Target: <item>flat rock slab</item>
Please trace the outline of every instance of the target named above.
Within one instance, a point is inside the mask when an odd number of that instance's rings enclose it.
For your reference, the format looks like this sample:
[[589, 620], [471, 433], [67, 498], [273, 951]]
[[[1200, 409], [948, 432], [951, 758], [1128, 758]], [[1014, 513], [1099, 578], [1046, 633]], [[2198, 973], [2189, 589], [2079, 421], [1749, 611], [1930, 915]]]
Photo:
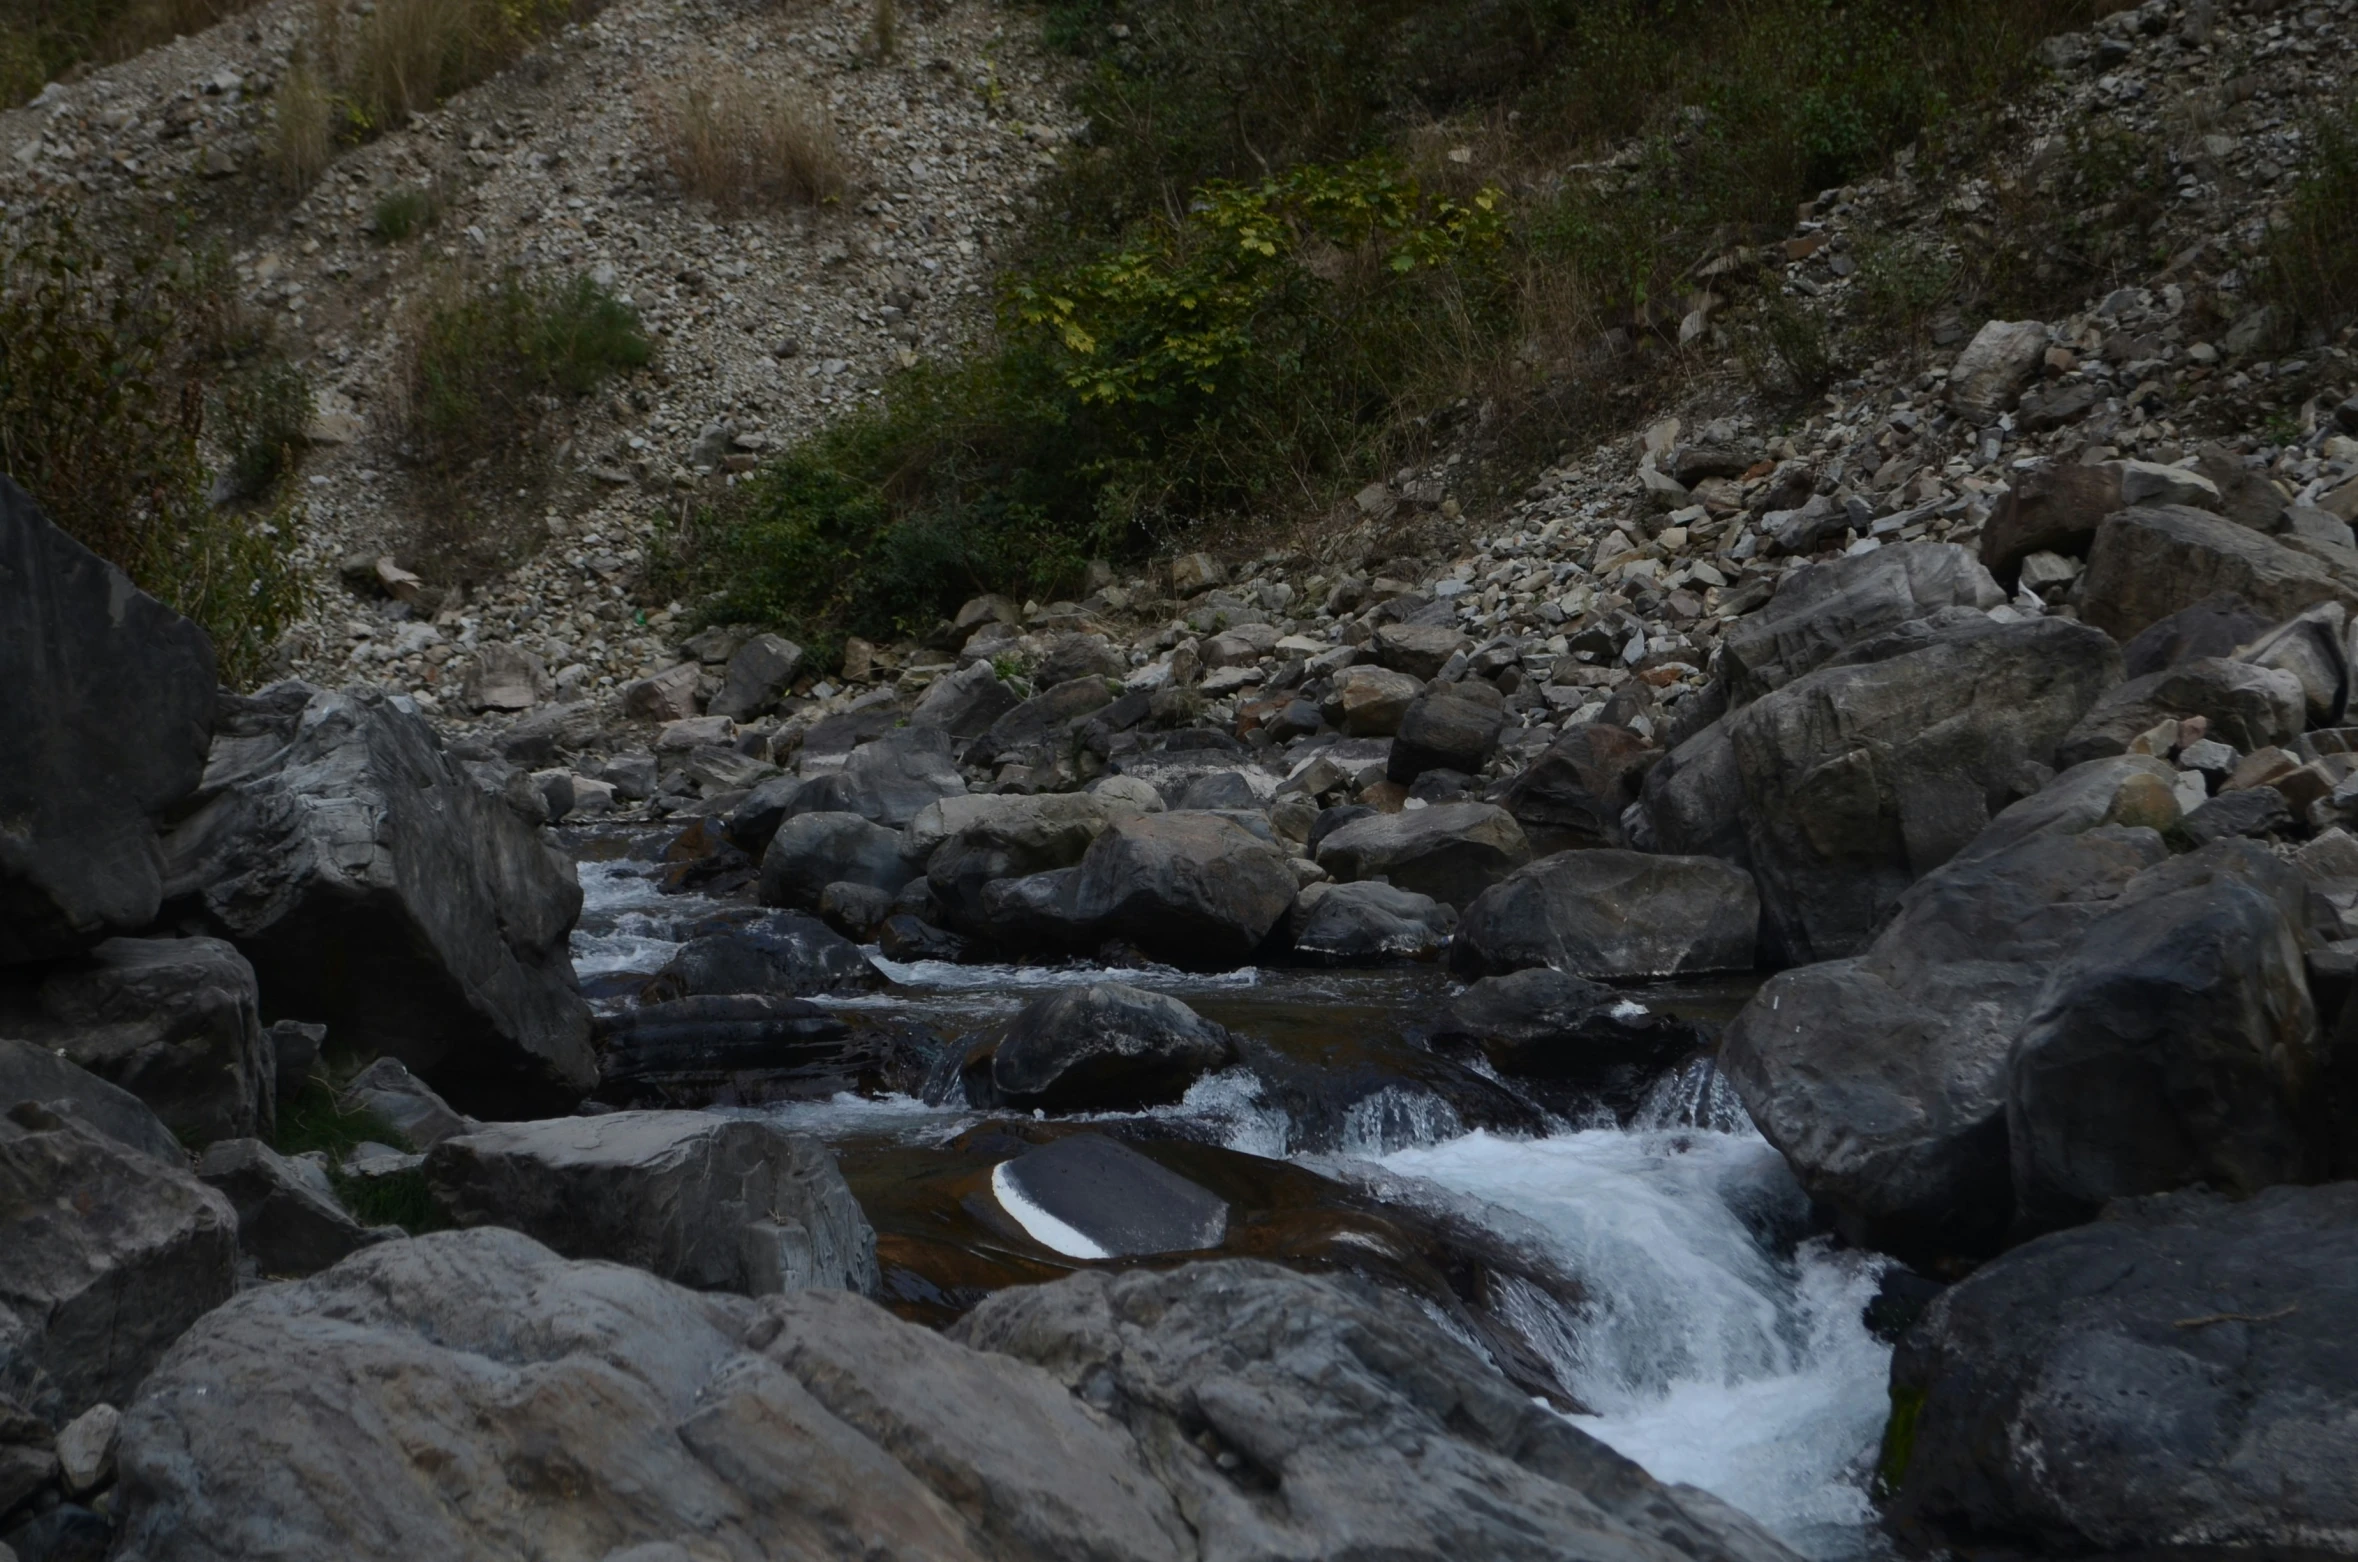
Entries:
[[1070, 1258], [1097, 1259], [1212, 1250], [1226, 1240], [1228, 1205], [1212, 1193], [1112, 1139], [1090, 1133], [1065, 1138], [998, 1166], [992, 1176], [993, 1193], [1011, 1217], [1037, 1240]]

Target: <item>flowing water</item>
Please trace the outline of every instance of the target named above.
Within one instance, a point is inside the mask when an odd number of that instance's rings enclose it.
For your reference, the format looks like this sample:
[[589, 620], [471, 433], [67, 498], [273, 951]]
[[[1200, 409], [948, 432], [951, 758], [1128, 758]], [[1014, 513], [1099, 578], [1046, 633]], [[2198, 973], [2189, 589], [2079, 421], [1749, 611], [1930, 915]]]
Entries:
[[[1229, 1252], [1360, 1272], [1439, 1297], [1435, 1318], [1527, 1382], [1538, 1378], [1576, 1423], [1665, 1479], [1704, 1487], [1752, 1514], [1807, 1556], [1847, 1559], [1883, 1552], [1866, 1489], [1884, 1414], [1889, 1350], [1862, 1323], [1881, 1266], [1812, 1232], [1806, 1198], [1705, 1059], [1663, 1078], [1635, 1111], [1549, 1112], [1479, 1065], [1443, 1064], [1416, 1046], [1410, 1028], [1451, 990], [1440, 972], [1247, 970], [1209, 977], [1162, 970], [896, 964], [870, 954], [891, 984], [875, 993], [822, 1001], [846, 1014], [912, 1019], [945, 1041], [986, 1029], [1050, 987], [1110, 978], [1169, 991], [1253, 1042], [1245, 1065], [1202, 1080], [1175, 1106], [1081, 1121], [1117, 1135], [1231, 1202]], [[1088, 1240], [993, 1190], [995, 1168], [1074, 1121], [1037, 1122], [904, 1096], [841, 1097], [758, 1108], [831, 1144], [878, 1232], [886, 1301], [908, 1315], [941, 1322], [998, 1286], [1054, 1279], [1088, 1257]], [[712, 900], [657, 892], [650, 869], [611, 841], [586, 849], [576, 964], [592, 994], [615, 994], [668, 959], [682, 926], [720, 908]], [[1437, 1242], [1484, 1253], [1490, 1275], [1476, 1311], [1456, 1306], [1427, 1250]], [[1725, 1019], [1742, 990], [1654, 987], [1631, 996], [1682, 1018]]]

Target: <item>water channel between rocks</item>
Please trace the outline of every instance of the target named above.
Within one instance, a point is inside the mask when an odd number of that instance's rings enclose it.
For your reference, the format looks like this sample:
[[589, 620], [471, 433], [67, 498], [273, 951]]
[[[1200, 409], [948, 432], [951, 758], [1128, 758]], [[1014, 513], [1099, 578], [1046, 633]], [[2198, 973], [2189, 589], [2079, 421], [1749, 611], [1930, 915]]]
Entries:
[[[1867, 1493], [1885, 1412], [1889, 1350], [1862, 1322], [1881, 1264], [1811, 1233], [1807, 1199], [1706, 1062], [1692, 1062], [1619, 1111], [1546, 1112], [1512, 1082], [1459, 1070], [1473, 1097], [1432, 1082], [1406, 1029], [1452, 990], [1443, 972], [1248, 969], [1209, 977], [1168, 970], [897, 964], [868, 952], [890, 983], [877, 992], [816, 1000], [847, 1015], [915, 1025], [947, 1041], [986, 1029], [1053, 986], [1114, 979], [1170, 993], [1262, 1047], [1244, 1065], [1199, 1081], [1179, 1104], [1142, 1113], [1039, 1120], [893, 1094], [714, 1108], [760, 1112], [828, 1143], [877, 1232], [885, 1302], [910, 1318], [942, 1324], [997, 1287], [1050, 1280], [1080, 1265], [991, 1191], [994, 1167], [1076, 1127], [1107, 1132], [1219, 1194], [1232, 1208], [1225, 1253], [1361, 1273], [1403, 1286], [1467, 1343], [1561, 1389], [1546, 1395], [1584, 1428], [1665, 1479], [1702, 1486], [1755, 1516], [1806, 1556], [1840, 1560], [1885, 1552]], [[722, 909], [723, 902], [657, 890], [647, 842], [610, 838], [579, 843], [585, 908], [572, 944], [577, 972], [602, 1008], [635, 972], [652, 976], [676, 950], [679, 928]], [[1721, 1022], [1743, 1001], [1745, 987], [1664, 984], [1631, 992], [1659, 1012]]]

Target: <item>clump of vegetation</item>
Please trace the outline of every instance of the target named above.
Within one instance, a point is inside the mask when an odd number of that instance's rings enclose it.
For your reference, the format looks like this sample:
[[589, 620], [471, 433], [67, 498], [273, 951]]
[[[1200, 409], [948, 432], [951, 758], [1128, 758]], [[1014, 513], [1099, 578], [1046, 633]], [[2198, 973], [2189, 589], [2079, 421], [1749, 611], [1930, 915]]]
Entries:
[[[36, 498], [58, 525], [127, 572], [138, 585], [203, 626], [214, 639], [224, 681], [243, 685], [259, 677], [269, 648], [302, 608], [305, 587], [295, 560], [298, 512], [290, 501], [272, 501], [309, 411], [309, 388], [231, 310], [208, 258], [165, 249], [125, 254], [101, 253], [67, 224], [19, 234], [0, 250], [0, 467]], [[208, 446], [227, 455], [219, 481], [205, 457]]]
[[439, 222], [445, 205], [442, 191], [434, 185], [400, 187], [387, 193], [376, 202], [371, 215], [371, 232], [378, 241], [389, 244], [403, 242], [424, 232]]
[[337, 129], [335, 104], [318, 70], [308, 58], [297, 58], [276, 93], [270, 157], [279, 184], [292, 194], [304, 192], [320, 177], [333, 157]]
[[278, 1102], [273, 1147], [289, 1157], [317, 1150], [338, 1161], [362, 1144], [372, 1142], [407, 1151], [410, 1143], [391, 1122], [366, 1107], [344, 1105], [328, 1079], [315, 1074], [306, 1078], [298, 1094]]
[[197, 32], [253, 4], [255, 0], [12, 0], [0, 18], [0, 107], [14, 107], [75, 66], [119, 61], [183, 34]]
[[411, 327], [407, 371], [410, 422], [428, 463], [449, 472], [507, 453], [530, 436], [560, 398], [583, 395], [614, 374], [642, 367], [652, 360], [652, 345], [640, 328], [636, 312], [585, 276], [555, 284], [516, 274], [485, 281], [458, 278], [427, 300]]
[[820, 109], [792, 89], [758, 81], [739, 71], [723, 71], [712, 79], [686, 86], [661, 114], [660, 133], [665, 159], [687, 193], [729, 211], [755, 206], [813, 205], [840, 198], [851, 186], [851, 163], [831, 122]]
[[2265, 286], [2273, 298], [2302, 322], [2318, 330], [2334, 331], [2358, 318], [2358, 108], [2347, 108], [2309, 127], [2311, 151], [2308, 169], [2294, 194], [2283, 225], [2271, 233], [2266, 254]]

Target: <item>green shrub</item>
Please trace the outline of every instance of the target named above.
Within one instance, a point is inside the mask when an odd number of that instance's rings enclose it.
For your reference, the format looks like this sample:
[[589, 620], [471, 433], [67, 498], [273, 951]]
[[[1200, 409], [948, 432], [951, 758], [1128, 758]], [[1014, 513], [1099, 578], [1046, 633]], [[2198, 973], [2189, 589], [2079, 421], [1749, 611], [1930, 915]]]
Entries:
[[[137, 584], [202, 625], [214, 639], [224, 681], [238, 686], [258, 678], [271, 645], [303, 608], [304, 584], [295, 560], [298, 514], [290, 504], [264, 510], [230, 510], [211, 503], [215, 480], [201, 452], [208, 437], [233, 446], [228, 487], [246, 485], [257, 498], [286, 461], [289, 407], [309, 408], [302, 382], [238, 329], [201, 258], [166, 250], [106, 256], [63, 223], [19, 236], [0, 252], [0, 467], [37, 499], [58, 525], [125, 570]], [[223, 421], [208, 427], [209, 405]]]
[[341, 1105], [336, 1091], [326, 1079], [313, 1074], [292, 1099], [279, 1101], [272, 1147], [289, 1156], [315, 1151], [325, 1152], [331, 1160], [340, 1160], [362, 1143], [375, 1142], [400, 1150], [410, 1149], [409, 1141], [387, 1120], [369, 1109]]
[[455, 1223], [433, 1194], [421, 1169], [414, 1168], [362, 1177], [331, 1172], [331, 1184], [348, 1211], [364, 1226], [393, 1225], [414, 1236], [453, 1228]]
[[370, 225], [373, 236], [382, 243], [399, 243], [424, 232], [439, 221], [443, 207], [441, 192], [432, 186], [404, 186], [382, 196], [374, 206]]
[[2319, 330], [2333, 331], [2358, 318], [2358, 107], [2347, 107], [2309, 127], [2310, 160], [2294, 193], [2284, 224], [2269, 235], [2265, 275], [2268, 292], [2303, 322]]
[[633, 310], [583, 276], [553, 284], [518, 274], [479, 283], [460, 278], [428, 299], [415, 322], [409, 347], [408, 384], [412, 425], [430, 463], [447, 471], [512, 452], [517, 442], [535, 429], [554, 397], [584, 395], [610, 376], [649, 364], [654, 351]]

